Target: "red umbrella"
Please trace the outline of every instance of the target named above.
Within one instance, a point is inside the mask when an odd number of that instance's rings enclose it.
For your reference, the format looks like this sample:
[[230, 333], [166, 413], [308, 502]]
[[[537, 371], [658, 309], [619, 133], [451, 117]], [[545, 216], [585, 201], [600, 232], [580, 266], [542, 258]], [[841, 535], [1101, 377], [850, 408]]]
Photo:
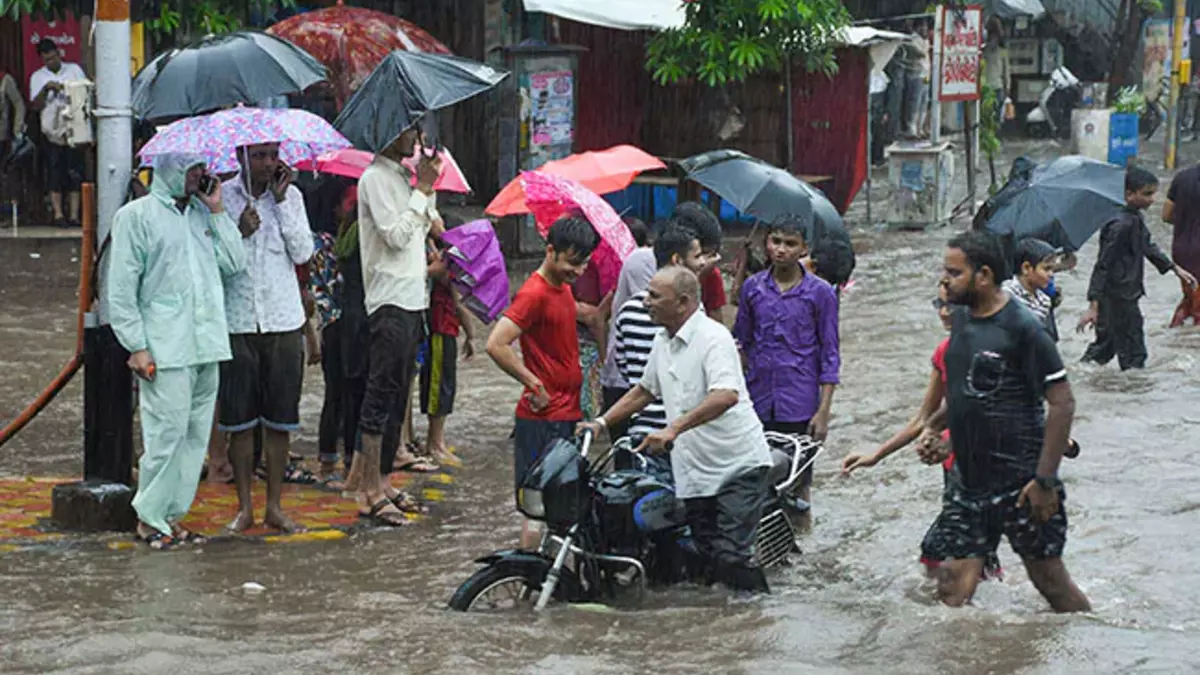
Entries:
[[[374, 159], [374, 154], [366, 151], [350, 148], [346, 148], [325, 153], [313, 159], [308, 159], [295, 164], [294, 168], [301, 171], [312, 171], [359, 179]], [[433, 186], [435, 190], [467, 194], [471, 192], [471, 188], [458, 164], [448, 149], [444, 147], [438, 151], [443, 163], [442, 172]], [[401, 162], [414, 172], [411, 181], [414, 186], [416, 182], [415, 168], [417, 159], [409, 158]]]
[[[601, 195], [626, 189], [637, 175], [645, 171], [665, 169], [665, 164], [655, 157], [638, 148], [628, 145], [620, 145], [600, 151], [590, 151], [569, 156], [560, 160], [549, 161], [535, 172], [571, 179], [579, 183], [593, 192]], [[525, 189], [522, 179], [518, 177], [505, 186], [486, 208], [485, 212], [498, 217], [531, 212], [525, 201]]]
[[427, 32], [410, 22], [392, 15], [369, 9], [345, 6], [338, 0], [337, 5], [296, 15], [282, 21], [267, 29], [268, 33], [287, 40], [310, 54], [328, 68], [337, 96], [339, 108], [389, 53], [398, 50], [426, 53], [451, 54], [449, 49]]

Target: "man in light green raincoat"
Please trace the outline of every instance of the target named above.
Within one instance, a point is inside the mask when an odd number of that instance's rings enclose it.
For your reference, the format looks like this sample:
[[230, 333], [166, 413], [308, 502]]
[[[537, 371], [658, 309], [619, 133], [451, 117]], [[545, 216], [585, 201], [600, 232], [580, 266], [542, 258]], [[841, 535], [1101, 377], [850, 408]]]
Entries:
[[[218, 363], [231, 358], [224, 303], [223, 278], [242, 270], [246, 260], [240, 231], [224, 210], [220, 184], [215, 178], [206, 181], [205, 160], [194, 154], [170, 154], [156, 157], [150, 194], [126, 204], [114, 216], [106, 296], [111, 325], [120, 343], [130, 352], [129, 367], [142, 379], [139, 400], [143, 442], [137, 492], [133, 504], [139, 518], [138, 535], [156, 550], [193, 538], [177, 524], [192, 506], [211, 430], [219, 381]], [[200, 188], [206, 182], [212, 186], [207, 195]]]

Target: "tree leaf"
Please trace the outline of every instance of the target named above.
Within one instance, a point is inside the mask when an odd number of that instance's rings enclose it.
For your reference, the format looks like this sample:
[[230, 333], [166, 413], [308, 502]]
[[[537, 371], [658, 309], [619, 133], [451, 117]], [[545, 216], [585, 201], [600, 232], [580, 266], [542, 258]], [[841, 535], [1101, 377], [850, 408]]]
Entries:
[[842, 31], [849, 24], [850, 16], [840, 0], [697, 0], [685, 3], [686, 24], [682, 28], [657, 34], [648, 42], [646, 53], [648, 69], [657, 81], [676, 81], [694, 77], [711, 86], [742, 80], [749, 75], [763, 70], [778, 71], [787, 60], [797, 57], [810, 71], [832, 73], [837, 67], [834, 52]]

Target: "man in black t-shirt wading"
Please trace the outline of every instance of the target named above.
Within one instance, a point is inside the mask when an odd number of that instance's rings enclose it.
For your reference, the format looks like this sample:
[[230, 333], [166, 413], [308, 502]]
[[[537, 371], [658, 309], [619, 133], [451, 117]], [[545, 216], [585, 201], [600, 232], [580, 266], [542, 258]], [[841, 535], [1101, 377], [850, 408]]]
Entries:
[[1075, 404], [1062, 361], [1052, 339], [1033, 314], [1012, 300], [999, 283], [1008, 276], [1001, 246], [995, 238], [985, 232], [968, 232], [951, 239], [946, 253], [942, 280], [951, 303], [957, 305], [946, 360], [946, 414], [956, 458], [943, 500], [943, 509], [929, 535], [937, 538], [949, 559], [939, 571], [939, 596], [947, 605], [960, 606], [972, 597], [988, 554], [996, 551], [1003, 535], [1022, 560], [1033, 583], [1057, 612], [1090, 610], [1089, 601], [1073, 583], [1061, 559], [1066, 540], [1067, 518], [1061, 507], [1066, 495], [1056, 473], [1067, 445]]

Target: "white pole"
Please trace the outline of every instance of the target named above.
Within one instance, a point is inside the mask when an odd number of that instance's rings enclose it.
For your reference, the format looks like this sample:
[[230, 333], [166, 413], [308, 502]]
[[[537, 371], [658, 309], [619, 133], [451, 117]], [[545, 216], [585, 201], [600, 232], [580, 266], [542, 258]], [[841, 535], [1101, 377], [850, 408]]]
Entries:
[[[95, 115], [97, 122], [97, 232], [96, 243], [98, 250], [108, 236], [114, 215], [123, 203], [132, 169], [132, 115], [130, 107], [131, 97], [131, 45], [129, 7], [129, 0], [98, 0], [95, 27], [96, 97]], [[100, 261], [99, 278], [102, 287], [106, 278], [104, 261]]]
[[944, 7], [939, 5], [935, 10], [933, 51], [931, 57], [931, 103], [930, 126], [930, 142], [935, 145], [940, 142], [942, 105], [940, 99], [942, 60], [941, 62], [942, 46], [942, 36], [944, 21]]

